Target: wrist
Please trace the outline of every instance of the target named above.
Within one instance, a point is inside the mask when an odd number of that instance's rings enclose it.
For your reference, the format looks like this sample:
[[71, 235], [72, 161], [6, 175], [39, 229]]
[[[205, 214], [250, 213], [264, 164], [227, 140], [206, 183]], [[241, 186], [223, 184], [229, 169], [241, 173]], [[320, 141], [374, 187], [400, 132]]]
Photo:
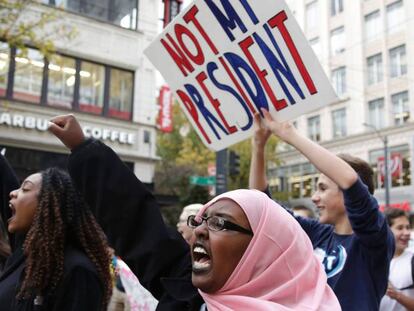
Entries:
[[287, 144], [292, 145], [290, 146], [295, 146], [295, 145], [297, 142], [299, 140], [303, 137], [296, 132], [297, 131], [293, 131], [289, 133], [289, 134], [282, 138], [281, 136], [281, 140]]
[[395, 300], [399, 302], [401, 298], [402, 294], [400, 291], [397, 291], [396, 295]]
[[264, 154], [265, 152], [265, 144], [257, 142], [252, 142], [252, 151], [256, 154]]

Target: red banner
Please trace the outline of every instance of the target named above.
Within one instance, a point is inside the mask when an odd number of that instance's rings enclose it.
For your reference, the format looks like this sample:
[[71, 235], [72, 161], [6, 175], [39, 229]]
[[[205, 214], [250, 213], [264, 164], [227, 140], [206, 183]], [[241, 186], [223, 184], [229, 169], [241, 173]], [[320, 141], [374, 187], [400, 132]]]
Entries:
[[[406, 201], [402, 201], [404, 202], [393, 203], [389, 205], [389, 208], [396, 209], [400, 209], [404, 211], [409, 212], [411, 211], [411, 207], [410, 202]], [[381, 205], [380, 206], [380, 211], [384, 211], [385, 209], [385, 205], [383, 204]]]
[[163, 0], [164, 4], [164, 23], [163, 27], [165, 28], [169, 23], [171, 21], [180, 13], [180, 11], [183, 0]]
[[160, 91], [159, 102], [160, 107], [159, 114], [158, 122], [159, 128], [162, 132], [166, 132], [167, 133], [172, 132], [173, 128], [172, 113], [172, 93], [169, 87], [167, 86], [162, 86]]
[[[402, 158], [401, 154], [397, 153], [392, 153], [390, 157], [390, 161], [388, 165], [389, 171], [390, 176], [397, 178], [400, 178], [402, 174]], [[385, 172], [385, 160], [383, 156], [378, 158], [377, 164], [378, 172], [381, 182], [385, 181], [384, 180]]]

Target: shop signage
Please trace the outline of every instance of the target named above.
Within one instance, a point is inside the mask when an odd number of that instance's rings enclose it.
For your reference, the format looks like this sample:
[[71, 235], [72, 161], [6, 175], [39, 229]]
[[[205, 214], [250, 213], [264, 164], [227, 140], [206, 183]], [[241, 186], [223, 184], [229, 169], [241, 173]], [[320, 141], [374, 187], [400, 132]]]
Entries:
[[216, 181], [216, 180], [215, 176], [190, 176], [190, 184], [197, 185], [204, 185], [202, 186], [211, 185], [215, 185]]
[[160, 130], [165, 133], [169, 133], [172, 132], [173, 128], [172, 109], [172, 94], [170, 89], [167, 85], [163, 85], [160, 91], [159, 102], [160, 106], [158, 123], [159, 127]]
[[[400, 153], [392, 153], [390, 157], [390, 162], [388, 166], [390, 175], [395, 178], [401, 178], [402, 172], [402, 157]], [[378, 171], [380, 174], [381, 181], [384, 181], [385, 175], [385, 160], [383, 156], [379, 157], [378, 158], [377, 163], [377, 167]]]
[[[396, 209], [400, 209], [404, 211], [409, 212], [411, 211], [411, 207], [410, 202], [406, 201], [402, 201], [404, 202], [399, 202], [390, 204], [389, 207], [389, 208]], [[380, 205], [380, 211], [382, 211], [382, 213], [385, 209], [385, 205], [381, 204], [383, 205]]]
[[[7, 112], [0, 112], [0, 126], [7, 126], [17, 128], [21, 128], [40, 131], [42, 132], [47, 131], [48, 127], [48, 119], [18, 114], [14, 114]], [[83, 127], [83, 130], [86, 137], [90, 137], [101, 140], [106, 141], [117, 142], [121, 144], [133, 145], [135, 141], [135, 134], [123, 131], [119, 131], [115, 129], [106, 128], [95, 126], [90, 126], [88, 125]]]

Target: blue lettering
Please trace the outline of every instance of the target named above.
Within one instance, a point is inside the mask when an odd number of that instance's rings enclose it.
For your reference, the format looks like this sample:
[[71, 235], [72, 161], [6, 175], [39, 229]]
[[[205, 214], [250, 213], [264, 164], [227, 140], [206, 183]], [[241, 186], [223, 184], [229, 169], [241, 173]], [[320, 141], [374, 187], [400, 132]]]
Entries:
[[219, 141], [221, 138], [215, 128], [213, 124], [213, 122], [227, 135], [229, 134], [226, 130], [214, 116], [205, 106], [202, 98], [200, 94], [196, 88], [193, 85], [189, 84], [185, 84], [185, 87], [187, 91], [205, 119]]
[[[258, 78], [253, 70], [246, 61], [236, 54], [229, 52], [224, 54], [224, 56], [230, 64], [250, 96], [255, 104], [257, 111], [259, 111], [261, 115], [262, 113], [260, 109], [263, 108], [269, 111], [267, 99], [262, 87]], [[251, 88], [243, 74], [242, 69], [249, 76], [254, 85], [256, 90], [256, 95]]]
[[218, 68], [217, 64], [213, 62], [209, 62], [207, 66], [207, 71], [210, 79], [215, 86], [219, 89], [223, 90], [232, 94], [240, 103], [246, 112], [248, 119], [248, 123], [244, 126], [240, 128], [244, 131], [248, 129], [252, 126], [253, 120], [252, 116], [246, 104], [241, 97], [234, 89], [227, 85], [218, 82], [214, 75], [214, 70], [215, 72]]
[[268, 26], [266, 23], [263, 27], [268, 35], [280, 58], [281, 62], [279, 60], [262, 39], [262, 38], [254, 32], [253, 36], [263, 53], [272, 69], [276, 77], [284, 92], [287, 96], [291, 105], [297, 103], [289, 91], [284, 81], [281, 76], [281, 73], [293, 87], [302, 99], [306, 98], [305, 97], [293, 74], [282, 53], [280, 48], [277, 43]]
[[[230, 30], [234, 30], [237, 26], [243, 33], [247, 33], [247, 29], [240, 17], [237, 13], [234, 8], [229, 2], [229, 0], [220, 0], [221, 3], [225, 11], [225, 15], [212, 0], [205, 0], [205, 2], [208, 6], [215, 17], [231, 41], [235, 41], [235, 38]], [[256, 24], [259, 22], [253, 11], [249, 5], [246, 0], [240, 0], [240, 1], [254, 24]]]

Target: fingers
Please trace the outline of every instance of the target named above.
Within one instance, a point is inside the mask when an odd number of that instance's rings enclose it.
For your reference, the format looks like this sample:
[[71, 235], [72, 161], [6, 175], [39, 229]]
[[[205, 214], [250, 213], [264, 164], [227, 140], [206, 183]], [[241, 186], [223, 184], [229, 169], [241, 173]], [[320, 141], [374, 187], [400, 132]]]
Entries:
[[254, 124], [257, 129], [261, 128], [261, 123], [262, 125], [261, 118], [261, 117], [259, 113], [257, 112], [255, 112], [254, 115]]
[[59, 127], [64, 127], [69, 121], [74, 119], [75, 118], [73, 114], [67, 114], [69, 115], [64, 115], [56, 116], [49, 121], [55, 124], [61, 126]]
[[74, 118], [74, 116], [70, 114], [68, 115], [63, 115], [57, 116], [53, 118], [49, 121], [49, 126], [48, 130], [53, 134], [59, 138], [64, 134], [64, 130], [66, 129], [68, 124], [71, 121], [69, 120]]
[[71, 115], [64, 115], [58, 116], [52, 119], [49, 123], [49, 131], [62, 141], [62, 143], [66, 146], [71, 150], [72, 150], [77, 146], [82, 143], [85, 139], [82, 129], [80, 125], [74, 116], [70, 114]]
[[49, 122], [49, 125], [48, 130], [53, 134], [58, 137], [62, 134], [63, 130], [60, 126], [52, 122]]
[[269, 112], [269, 111], [263, 108], [261, 108], [261, 110], [264, 116], [264, 118], [267, 122], [271, 122], [275, 120], [273, 118], [272, 116]]

